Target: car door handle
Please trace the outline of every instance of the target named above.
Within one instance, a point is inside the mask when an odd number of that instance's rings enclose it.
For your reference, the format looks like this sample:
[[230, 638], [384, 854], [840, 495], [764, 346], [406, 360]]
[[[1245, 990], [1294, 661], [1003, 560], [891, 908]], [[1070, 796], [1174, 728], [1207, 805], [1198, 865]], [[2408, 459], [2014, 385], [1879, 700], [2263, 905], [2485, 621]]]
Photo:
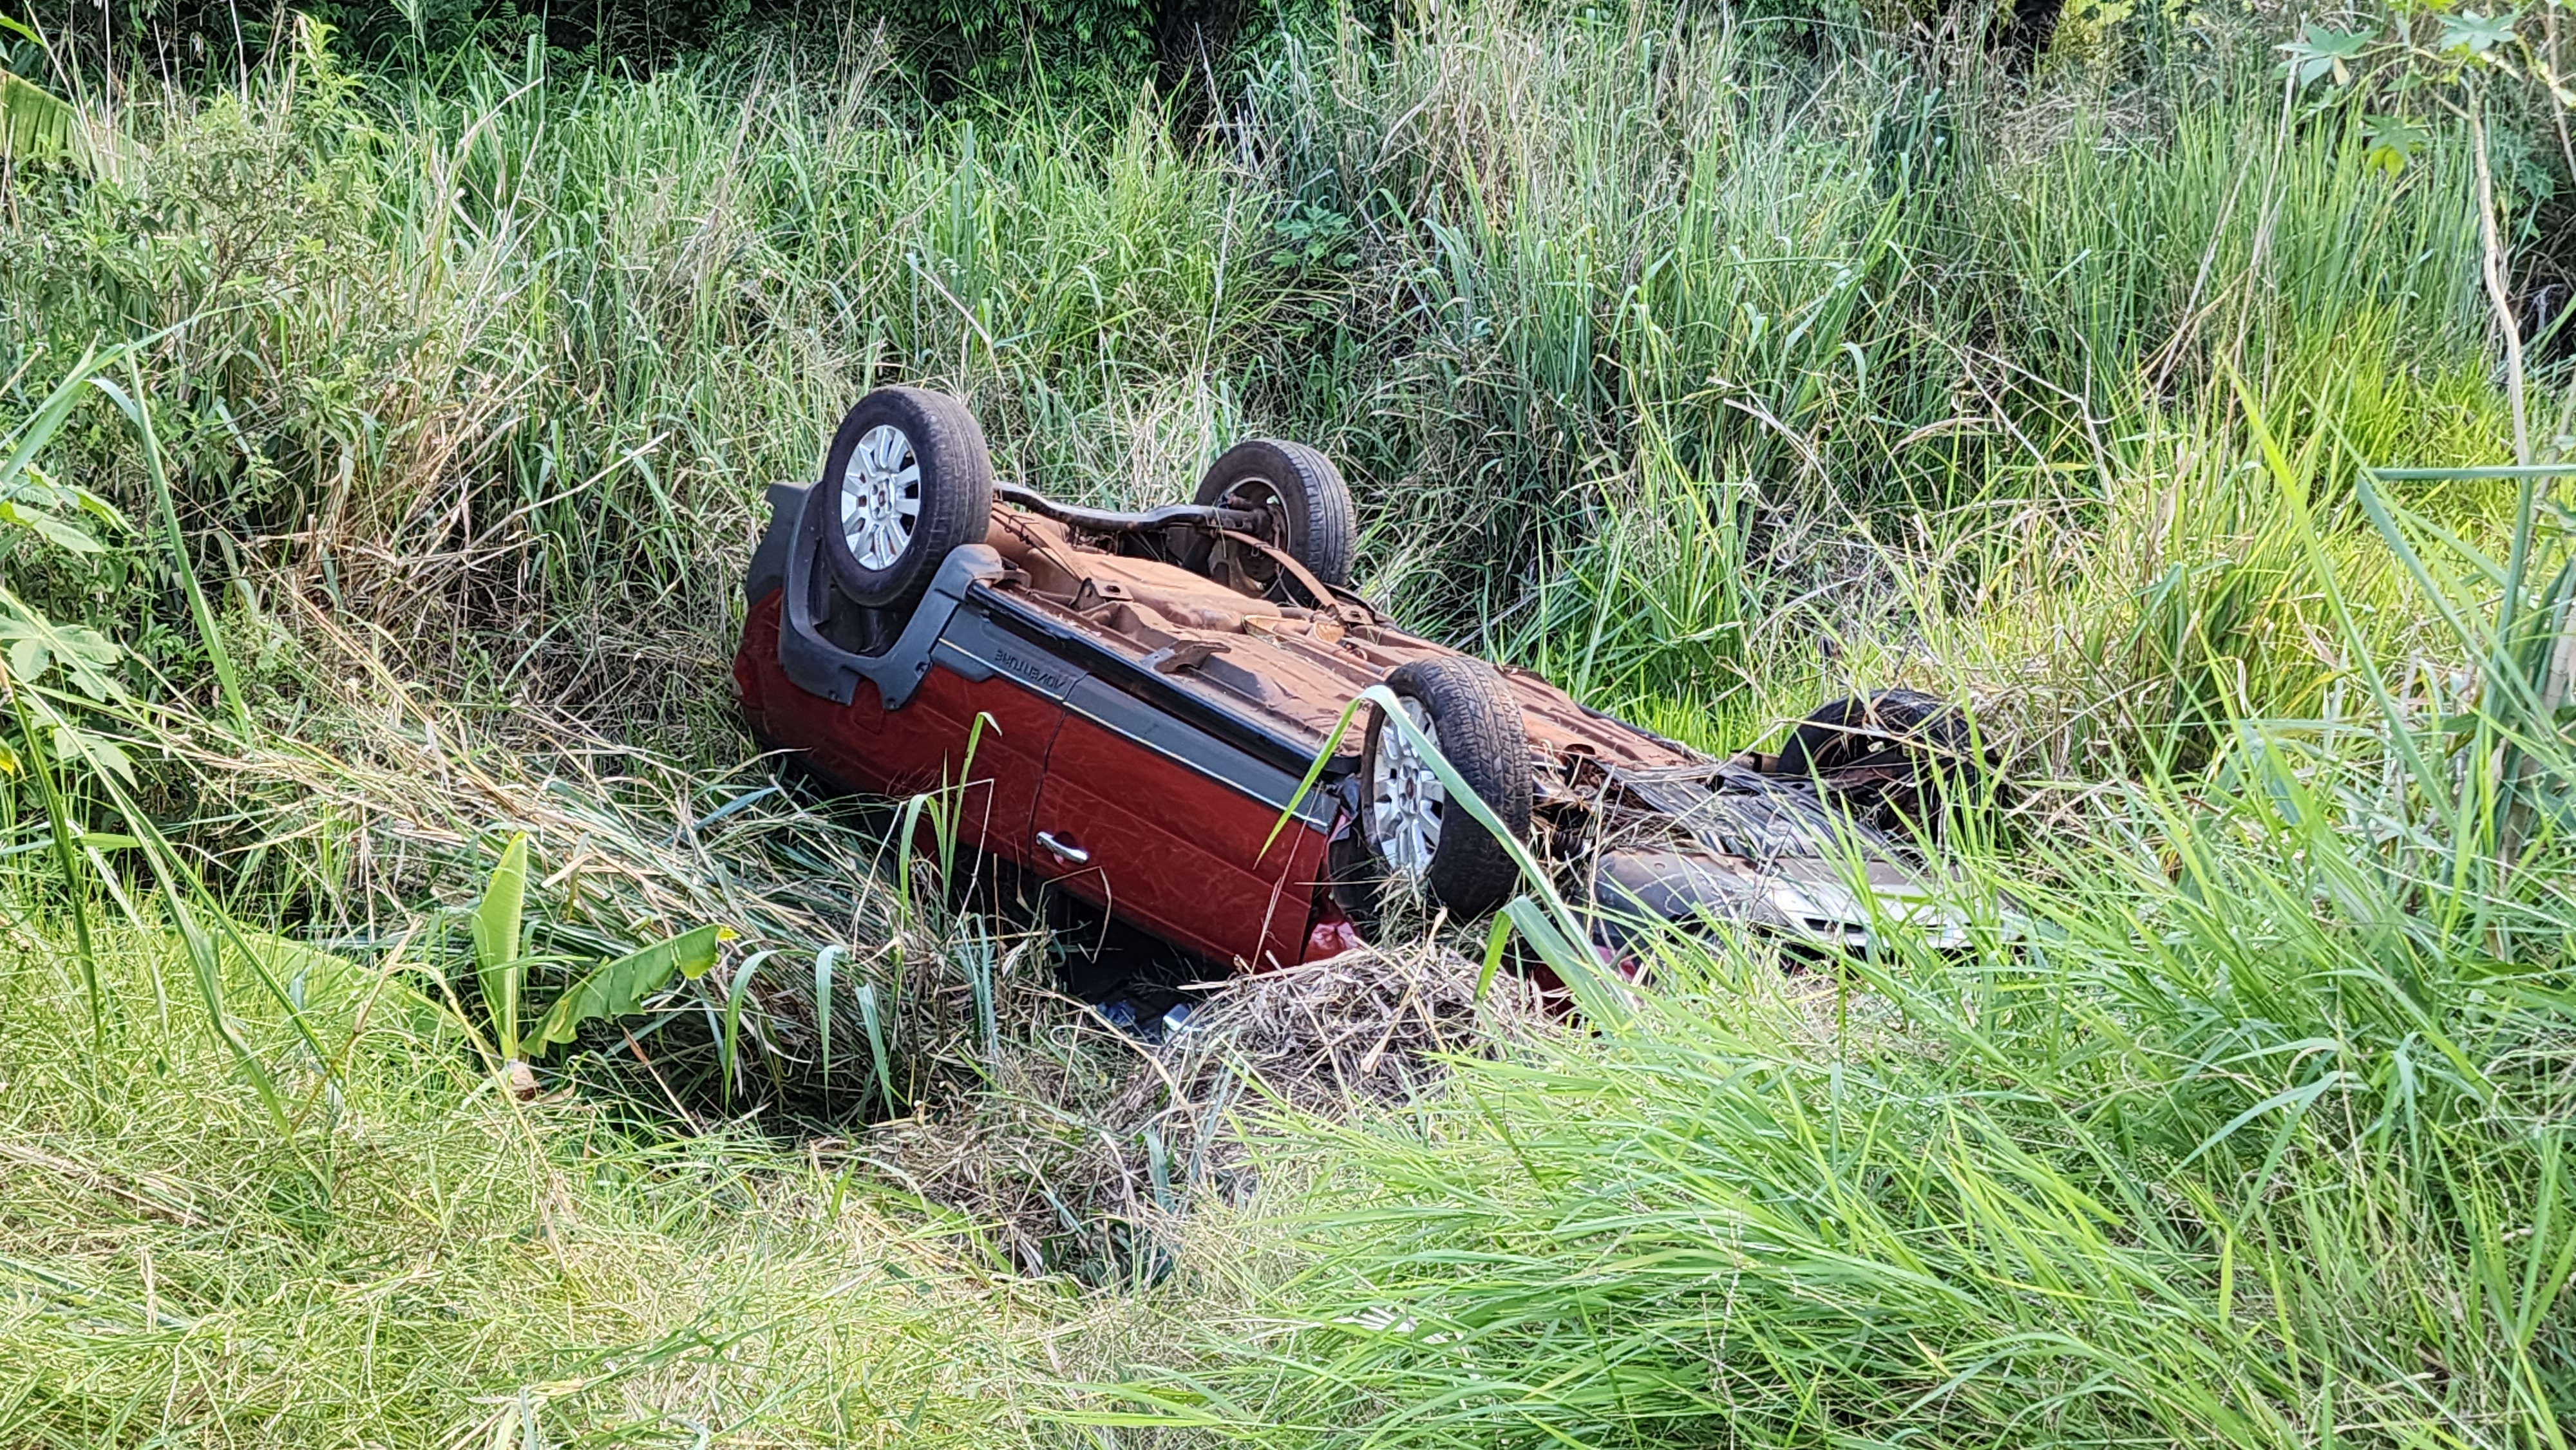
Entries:
[[1052, 832], [1040, 831], [1035, 835], [1036, 842], [1065, 863], [1080, 866], [1090, 861], [1090, 852], [1074, 844], [1058, 839]]

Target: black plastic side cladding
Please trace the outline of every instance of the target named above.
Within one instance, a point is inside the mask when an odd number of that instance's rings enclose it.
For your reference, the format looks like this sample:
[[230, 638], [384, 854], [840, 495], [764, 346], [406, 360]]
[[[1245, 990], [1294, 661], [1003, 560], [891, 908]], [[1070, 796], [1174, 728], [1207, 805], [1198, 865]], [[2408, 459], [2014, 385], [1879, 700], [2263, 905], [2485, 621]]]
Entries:
[[[827, 576], [816, 567], [821, 542], [810, 510], [811, 490], [785, 485], [772, 487], [773, 523], [761, 549], [765, 552], [792, 507], [795, 519], [786, 542], [779, 649], [781, 669], [795, 686], [839, 704], [850, 704], [861, 679], [875, 684], [885, 710], [899, 709], [907, 703], [931, 667], [933, 650], [960, 602], [974, 585], [1003, 577], [1006, 565], [991, 547], [977, 543], [956, 548], [942, 561], [928, 589], [892, 646], [880, 655], [858, 655], [829, 644], [816, 625], [820, 591], [829, 588]], [[760, 557], [755, 555], [752, 584], [759, 582]]]
[[754, 604], [786, 584], [787, 558], [810, 485], [781, 483], [771, 485], [765, 495], [773, 514], [750, 560], [745, 582], [745, 604]]
[[[1099, 639], [1032, 610], [1005, 592], [992, 592], [978, 601], [995, 624], [1011, 630], [1080, 674], [1096, 677], [1144, 702], [1299, 778], [1312, 763], [1312, 749], [1241, 713], [1227, 709], [1112, 648]], [[1352, 767], [1354, 757], [1338, 756], [1324, 778], [1336, 779]]]
[[[843, 705], [851, 702], [860, 679], [874, 682], [886, 710], [904, 707], [934, 663], [975, 682], [1003, 673], [1023, 688], [1063, 704], [1199, 773], [1273, 806], [1285, 806], [1311, 762], [1298, 745], [1251, 721], [1223, 711], [1092, 639], [1000, 594], [974, 591], [1008, 573], [998, 554], [986, 545], [966, 545], [951, 552], [894, 644], [880, 655], [860, 655], [834, 645], [817, 625], [832, 586], [820, 563], [819, 523], [806, 517], [811, 488], [781, 483], [768, 490], [773, 516], [746, 576], [746, 596], [753, 603], [784, 589], [778, 643], [781, 668], [796, 687]], [[1337, 759], [1298, 805], [1297, 814], [1319, 830], [1356, 808], [1346, 760]]]
[[[988, 593], [972, 597], [953, 613], [933, 655], [937, 665], [974, 681], [1005, 675], [1021, 688], [1061, 705], [1141, 747], [1270, 807], [1285, 808], [1303, 777], [1304, 763], [1291, 756], [1289, 767], [1264, 756], [1258, 740], [1238, 732], [1231, 739], [1169, 709], [1169, 702], [1145, 699], [1065, 657], [1062, 638], [1033, 639], [1021, 632], [1030, 622], [1004, 596]], [[1298, 803], [1297, 815], [1318, 830], [1328, 828], [1343, 799], [1333, 791], [1338, 782], [1327, 778]]]

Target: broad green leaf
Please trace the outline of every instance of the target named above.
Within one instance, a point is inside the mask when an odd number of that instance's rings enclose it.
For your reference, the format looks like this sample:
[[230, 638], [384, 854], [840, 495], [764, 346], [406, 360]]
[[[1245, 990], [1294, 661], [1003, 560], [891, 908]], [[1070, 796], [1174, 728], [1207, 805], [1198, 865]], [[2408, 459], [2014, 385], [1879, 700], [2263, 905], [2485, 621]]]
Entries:
[[521, 927], [526, 881], [527, 842], [524, 833], [511, 837], [471, 918], [472, 939], [480, 984], [496, 1028], [501, 1056], [507, 1061], [519, 1057], [519, 1000], [524, 972], [520, 948]]
[[96, 769], [111, 775], [129, 787], [137, 783], [130, 757], [118, 746], [105, 738], [78, 729], [58, 719], [49, 726], [56, 758], [65, 761], [84, 761]]
[[2442, 31], [2436, 46], [2443, 51], [2482, 55], [2512, 40], [2517, 14], [2508, 10], [2492, 17], [2464, 11], [2442, 16]]
[[704, 975], [716, 962], [719, 943], [732, 935], [726, 928], [707, 924], [601, 965], [568, 988], [552, 1005], [526, 1044], [533, 1053], [571, 1042], [581, 1024], [593, 1020], [610, 1020], [642, 1011], [645, 998], [666, 985], [675, 973], [690, 981]]
[[8, 71], [0, 70], [0, 158], [22, 162], [65, 160], [87, 167], [88, 155], [72, 105], [31, 82]]
[[12, 524], [29, 530], [41, 538], [73, 552], [86, 554], [101, 552], [102, 546], [84, 529], [25, 504], [12, 501], [0, 501], [0, 523]]
[[2374, 115], [2365, 119], [2363, 125], [2366, 164], [2392, 175], [2397, 174], [2429, 138], [2426, 131], [2399, 117]]
[[121, 655], [117, 646], [93, 629], [77, 625], [57, 625], [0, 588], [0, 646], [5, 646], [8, 671], [13, 678], [32, 684], [41, 680], [49, 670], [59, 665], [73, 690], [95, 702], [122, 699], [125, 693], [111, 672]]
[[2351, 80], [2350, 63], [2361, 55], [2375, 37], [2375, 30], [2339, 31], [2313, 23], [2305, 25], [2303, 38], [2278, 46], [2288, 57], [2283, 66], [2302, 87], [2330, 73], [2339, 86]]
[[133, 527], [109, 500], [90, 490], [74, 485], [55, 483], [30, 466], [29, 475], [54, 489], [58, 497], [66, 495], [84, 511], [119, 530], [131, 533]]

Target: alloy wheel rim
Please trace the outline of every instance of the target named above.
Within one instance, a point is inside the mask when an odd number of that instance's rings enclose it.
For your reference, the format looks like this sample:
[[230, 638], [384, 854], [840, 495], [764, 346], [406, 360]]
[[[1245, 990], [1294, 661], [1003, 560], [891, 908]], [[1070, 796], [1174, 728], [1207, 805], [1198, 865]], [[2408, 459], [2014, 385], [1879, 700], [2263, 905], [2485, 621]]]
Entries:
[[[1426, 877], [1438, 848], [1447, 795], [1425, 752], [1390, 722], [1380, 723], [1370, 778], [1370, 836], [1381, 857], [1399, 878], [1417, 882]], [[1399, 696], [1400, 708], [1437, 749], [1438, 729], [1417, 700]]]
[[840, 505], [842, 529], [851, 554], [862, 567], [876, 571], [891, 568], [911, 545], [921, 508], [920, 463], [907, 435], [893, 425], [880, 424], [861, 437], [845, 468]]

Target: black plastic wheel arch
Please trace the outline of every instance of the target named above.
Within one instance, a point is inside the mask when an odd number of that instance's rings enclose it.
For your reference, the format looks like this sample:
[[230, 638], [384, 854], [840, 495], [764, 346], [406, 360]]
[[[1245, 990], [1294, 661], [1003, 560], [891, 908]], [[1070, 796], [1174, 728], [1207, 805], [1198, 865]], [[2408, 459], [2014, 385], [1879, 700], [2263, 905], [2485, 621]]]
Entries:
[[811, 503], [816, 494], [810, 485], [777, 485], [769, 489], [773, 521], [754, 557], [746, 588], [754, 600], [764, 595], [763, 585], [774, 576], [784, 593], [778, 643], [782, 671], [795, 686], [839, 704], [851, 704], [860, 680], [875, 684], [884, 708], [897, 710], [907, 703], [931, 667], [933, 650], [959, 604], [976, 584], [1001, 578], [1007, 570], [998, 553], [983, 543], [957, 547], [943, 560], [893, 645], [880, 655], [860, 655], [827, 642], [817, 627], [817, 589], [830, 587], [827, 572], [820, 568], [821, 536]]

